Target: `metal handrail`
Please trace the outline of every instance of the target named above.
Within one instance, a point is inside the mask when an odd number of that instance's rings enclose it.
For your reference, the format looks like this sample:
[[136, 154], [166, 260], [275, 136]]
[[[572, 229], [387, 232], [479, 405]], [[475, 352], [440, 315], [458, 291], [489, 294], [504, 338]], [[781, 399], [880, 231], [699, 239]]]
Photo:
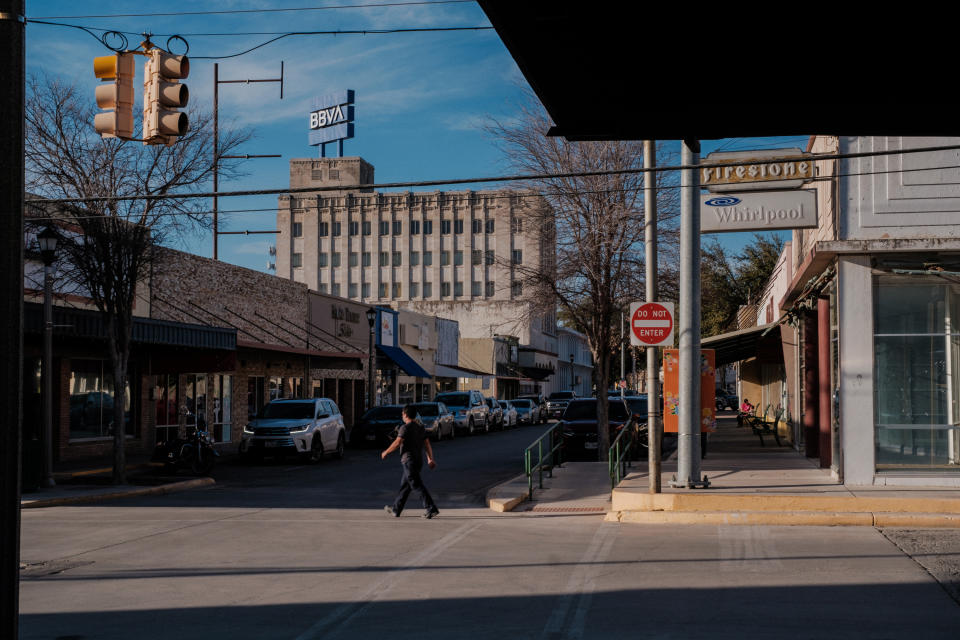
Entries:
[[[631, 451], [636, 442], [637, 425], [633, 417], [631, 418], [614, 440], [610, 447], [608, 454], [608, 470], [611, 481], [611, 487], [615, 488], [626, 474], [626, 468], [632, 465], [629, 456]], [[620, 442], [626, 439], [625, 443]]]
[[[532, 477], [534, 470], [539, 473], [538, 488], [543, 489], [542, 481], [545, 462], [549, 463], [548, 476], [552, 478], [552, 470], [554, 466], [560, 466], [562, 462], [562, 447], [563, 443], [562, 432], [557, 431], [561, 423], [557, 423], [524, 450], [524, 460], [525, 472], [528, 482], [528, 499], [532, 500], [533, 494], [533, 482]], [[550, 436], [551, 449], [544, 456], [543, 441]], [[537, 451], [537, 463], [533, 464], [532, 457], [534, 447]], [[557, 452], [557, 461], [554, 465], [554, 456]], [[555, 437], [559, 432], [562, 437]], [[553, 445], [554, 440], [558, 443]]]

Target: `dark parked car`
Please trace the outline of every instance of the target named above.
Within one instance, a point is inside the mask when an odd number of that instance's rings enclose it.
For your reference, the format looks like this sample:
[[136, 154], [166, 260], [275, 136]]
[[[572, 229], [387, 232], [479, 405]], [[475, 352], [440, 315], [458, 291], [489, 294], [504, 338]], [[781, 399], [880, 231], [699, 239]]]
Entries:
[[436, 395], [434, 400], [443, 403], [455, 414], [455, 428], [472, 435], [481, 431], [490, 431], [489, 410], [480, 392], [476, 390], [469, 391], [445, 392]]
[[505, 426], [504, 410], [500, 403], [496, 398], [490, 397], [485, 397], [484, 401], [489, 409], [489, 416], [491, 429], [498, 429], [503, 430]]
[[716, 395], [716, 409], [719, 411], [725, 409], [738, 410], [739, 406], [738, 398], [736, 394], [727, 394], [718, 392]]
[[575, 399], [577, 395], [572, 391], [558, 391], [550, 394], [547, 399], [547, 417], [560, 419], [571, 400]]
[[402, 422], [401, 414], [403, 405], [384, 405], [369, 409], [353, 427], [351, 433], [351, 445], [355, 447], [369, 446], [386, 447], [392, 439], [391, 434]]
[[546, 399], [543, 394], [528, 394], [518, 396], [517, 400], [529, 400], [534, 404], [532, 418], [534, 424], [540, 424], [545, 423], [548, 417], [547, 412]]
[[429, 437], [437, 442], [447, 437], [451, 439], [455, 437], [455, 419], [453, 414], [442, 402], [421, 402], [413, 405], [417, 412], [420, 419], [423, 423]]
[[517, 425], [533, 424], [539, 421], [539, 408], [532, 400], [524, 398], [518, 398], [510, 401], [517, 414]]
[[[564, 443], [563, 456], [564, 460], [594, 460], [598, 458], [599, 441], [597, 415], [597, 398], [585, 398], [571, 400], [562, 417], [559, 428]], [[628, 396], [626, 399], [627, 407], [618, 395], [617, 397], [609, 399], [609, 423], [610, 443], [614, 441], [620, 431], [628, 421], [631, 414], [637, 415], [640, 423], [645, 425], [648, 411], [646, 396]]]

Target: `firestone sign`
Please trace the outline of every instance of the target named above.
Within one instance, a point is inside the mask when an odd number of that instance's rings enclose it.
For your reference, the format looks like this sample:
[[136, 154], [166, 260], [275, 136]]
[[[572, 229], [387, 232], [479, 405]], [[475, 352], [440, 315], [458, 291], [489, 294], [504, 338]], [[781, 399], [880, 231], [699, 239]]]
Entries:
[[733, 191], [747, 191], [797, 188], [814, 179], [816, 173], [813, 155], [794, 148], [757, 151], [711, 153], [704, 160], [704, 164], [717, 166], [708, 166], [701, 168], [701, 186], [714, 193], [723, 193]]

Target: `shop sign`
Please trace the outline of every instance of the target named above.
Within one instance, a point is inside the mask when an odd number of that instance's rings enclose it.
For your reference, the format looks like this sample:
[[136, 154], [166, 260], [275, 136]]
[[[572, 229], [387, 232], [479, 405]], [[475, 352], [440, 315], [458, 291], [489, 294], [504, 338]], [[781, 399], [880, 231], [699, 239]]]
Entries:
[[705, 166], [700, 169], [701, 186], [713, 193], [723, 193], [731, 191], [745, 191], [799, 188], [816, 177], [816, 170], [813, 154], [805, 153], [796, 148], [759, 151], [729, 152], [710, 153], [701, 164], [718, 166]]
[[729, 193], [721, 195], [701, 195], [701, 233], [707, 233], [754, 231], [782, 229], [817, 228], [817, 199], [815, 190], [794, 190], [792, 191], [773, 191], [738, 193]]

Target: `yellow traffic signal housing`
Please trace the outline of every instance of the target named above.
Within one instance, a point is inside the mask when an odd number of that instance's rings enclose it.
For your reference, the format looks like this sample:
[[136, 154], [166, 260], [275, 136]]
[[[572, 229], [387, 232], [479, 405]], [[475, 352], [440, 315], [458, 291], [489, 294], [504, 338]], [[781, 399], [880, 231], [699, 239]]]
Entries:
[[135, 67], [133, 53], [121, 52], [114, 55], [97, 57], [94, 60], [94, 74], [105, 83], [96, 88], [95, 95], [97, 107], [106, 111], [96, 115], [94, 121], [95, 130], [104, 138], [131, 138], [133, 129], [133, 103], [134, 99], [133, 80]]
[[143, 144], [173, 144], [178, 136], [184, 135], [189, 129], [187, 114], [176, 110], [186, 106], [189, 99], [188, 87], [178, 81], [189, 76], [189, 59], [184, 55], [172, 55], [157, 48], [148, 52], [149, 56], [144, 69]]

